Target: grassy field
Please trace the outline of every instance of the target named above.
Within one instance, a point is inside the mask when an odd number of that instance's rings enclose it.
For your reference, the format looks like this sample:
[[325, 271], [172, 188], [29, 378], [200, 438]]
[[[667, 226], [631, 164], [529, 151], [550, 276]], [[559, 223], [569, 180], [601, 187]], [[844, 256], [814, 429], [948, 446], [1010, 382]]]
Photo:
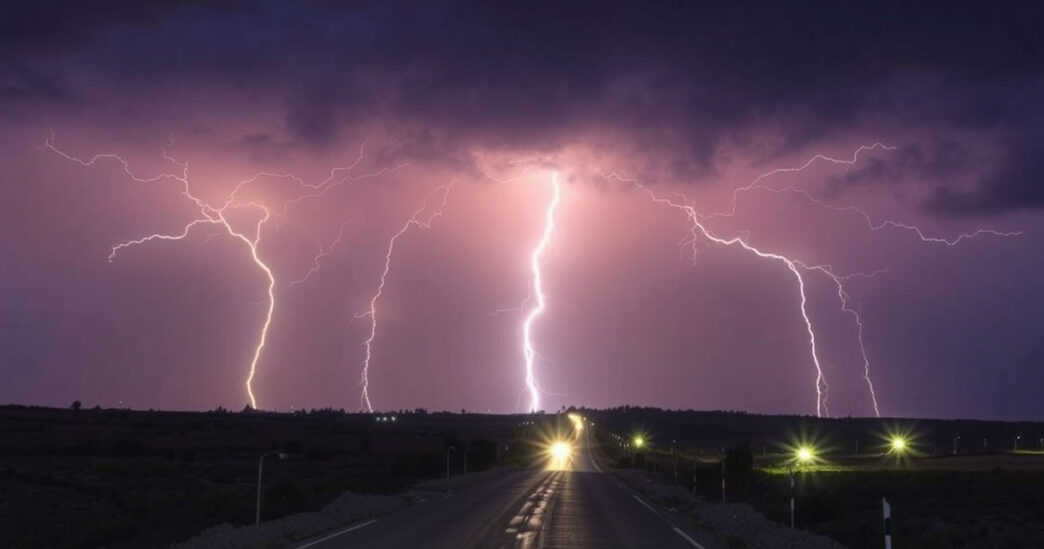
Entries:
[[415, 413], [395, 414], [396, 420], [379, 421], [373, 416], [326, 411], [309, 414], [143, 412], [122, 410], [69, 410], [0, 406], [0, 547], [166, 547], [217, 523], [248, 524], [254, 521], [258, 456], [272, 449], [288, 453], [285, 461], [273, 456], [265, 460], [263, 519], [320, 508], [343, 492], [394, 493], [420, 480], [445, 475], [447, 447], [460, 449], [449, 454], [452, 473], [463, 472], [465, 446], [471, 471], [529, 459], [515, 439], [527, 432], [520, 417]]
[[[918, 421], [921, 430], [907, 429], [915, 441], [906, 457], [899, 458], [871, 445], [869, 453], [855, 454], [836, 441], [873, 441], [899, 424], [914, 425], [914, 421], [809, 418], [722, 413], [671, 412], [645, 409], [592, 412], [603, 426], [602, 441], [614, 450], [619, 467], [640, 467], [657, 474], [664, 483], [675, 482], [713, 502], [722, 500], [722, 456], [746, 453], [747, 459], [726, 460], [726, 500], [750, 503], [772, 520], [789, 525], [789, 465], [794, 457], [781, 440], [793, 439], [793, 433], [816, 432], [821, 450], [816, 463], [795, 468], [796, 527], [826, 535], [853, 549], [883, 547], [882, 496], [887, 498], [892, 508], [894, 546], [898, 548], [1044, 548], [1044, 454], [1038, 450], [1021, 450], [989, 444], [987, 453], [966, 441], [981, 444], [983, 437], [1012, 444], [1014, 433], [1044, 433], [1044, 425], [1027, 423]], [[957, 455], [953, 455], [954, 432], [963, 432], [966, 443], [957, 445]], [[643, 450], [635, 453], [632, 441], [640, 434], [644, 440]]]

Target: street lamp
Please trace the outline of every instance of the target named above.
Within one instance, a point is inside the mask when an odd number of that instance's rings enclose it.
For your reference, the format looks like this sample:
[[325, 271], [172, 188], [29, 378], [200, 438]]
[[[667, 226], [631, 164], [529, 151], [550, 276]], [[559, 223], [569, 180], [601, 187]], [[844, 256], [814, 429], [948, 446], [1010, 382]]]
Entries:
[[807, 464], [815, 460], [816, 456], [816, 453], [814, 448], [810, 446], [799, 446], [795, 453], [795, 459], [799, 465]]
[[672, 440], [671, 445], [671, 454], [673, 462], [673, 469], [674, 483], [677, 484], [678, 482], [677, 456], [675, 451], [675, 447], [677, 443], [677, 440]]
[[790, 523], [792, 531], [795, 527], [795, 497], [794, 493], [795, 487], [795, 480], [794, 473], [795, 467], [799, 467], [810, 464], [816, 461], [817, 457], [817, 452], [816, 448], [810, 445], [805, 444], [797, 447], [794, 452], [794, 457], [792, 462], [788, 467], [790, 491]]
[[256, 518], [256, 526], [260, 525], [261, 509], [262, 482], [263, 460], [270, 455], [277, 455], [282, 461], [286, 456], [284, 453], [276, 451], [272, 451], [262, 455], [259, 459], [257, 493]]
[[446, 454], [446, 478], [448, 479], [450, 476], [450, 453], [457, 449], [453, 446], [448, 446]]
[[908, 441], [902, 435], [893, 435], [890, 440], [890, 453], [898, 455], [904, 455], [908, 449]]
[[1014, 438], [1014, 442], [1013, 449], [1016, 453], [1018, 450], [1018, 442], [1021, 438], [1021, 435], [1019, 435]]
[[958, 441], [961, 439], [960, 435], [956, 435], [953, 439], [953, 455], [957, 455], [958, 451], [958, 446], [957, 448]]

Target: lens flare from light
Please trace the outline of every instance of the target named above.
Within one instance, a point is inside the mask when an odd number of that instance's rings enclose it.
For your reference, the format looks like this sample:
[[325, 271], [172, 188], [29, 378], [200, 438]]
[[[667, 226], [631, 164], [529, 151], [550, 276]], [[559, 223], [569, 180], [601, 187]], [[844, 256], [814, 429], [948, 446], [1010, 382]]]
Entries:
[[559, 440], [552, 443], [548, 449], [548, 453], [550, 460], [548, 469], [557, 470], [568, 469], [573, 452], [573, 446], [569, 441]]
[[906, 439], [904, 437], [896, 435], [891, 438], [890, 443], [891, 453], [898, 454], [902, 454], [906, 452], [908, 448], [908, 444]]
[[800, 464], [807, 464], [816, 459], [816, 453], [815, 449], [809, 446], [800, 446], [797, 450], [795, 454], [796, 461]]

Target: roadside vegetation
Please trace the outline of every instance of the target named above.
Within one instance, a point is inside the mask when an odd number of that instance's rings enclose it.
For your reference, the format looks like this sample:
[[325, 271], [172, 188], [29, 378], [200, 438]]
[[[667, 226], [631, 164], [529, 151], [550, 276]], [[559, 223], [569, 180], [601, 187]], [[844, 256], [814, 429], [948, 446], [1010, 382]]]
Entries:
[[344, 413], [328, 409], [288, 414], [216, 411], [201, 413], [91, 409], [75, 404], [68, 409], [10, 406], [0, 407], [0, 547], [111, 548], [168, 547], [217, 524], [245, 525], [255, 522], [258, 457], [272, 450], [286, 454], [283, 460], [272, 454], [264, 462], [262, 520], [268, 521], [291, 514], [320, 510], [346, 492], [381, 495], [397, 493], [425, 479], [445, 478], [448, 458], [451, 475], [465, 471], [482, 471], [494, 465], [520, 464], [529, 460], [525, 445], [513, 443], [524, 430], [518, 417], [430, 413], [418, 410], [372, 415]]

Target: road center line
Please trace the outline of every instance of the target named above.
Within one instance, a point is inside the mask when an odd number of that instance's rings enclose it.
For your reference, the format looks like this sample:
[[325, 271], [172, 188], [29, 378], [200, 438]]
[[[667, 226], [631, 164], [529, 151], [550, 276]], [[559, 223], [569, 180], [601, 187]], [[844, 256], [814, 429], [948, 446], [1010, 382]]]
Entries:
[[373, 519], [366, 522], [354, 525], [319, 539], [297, 547], [297, 549], [305, 549], [338, 536], [354, 531], [374, 523], [378, 521], [378, 519]]
[[688, 542], [695, 547], [699, 549], [707, 549], [684, 532], [684, 531], [677, 527], [672, 528], [678, 535], [682, 537]]

